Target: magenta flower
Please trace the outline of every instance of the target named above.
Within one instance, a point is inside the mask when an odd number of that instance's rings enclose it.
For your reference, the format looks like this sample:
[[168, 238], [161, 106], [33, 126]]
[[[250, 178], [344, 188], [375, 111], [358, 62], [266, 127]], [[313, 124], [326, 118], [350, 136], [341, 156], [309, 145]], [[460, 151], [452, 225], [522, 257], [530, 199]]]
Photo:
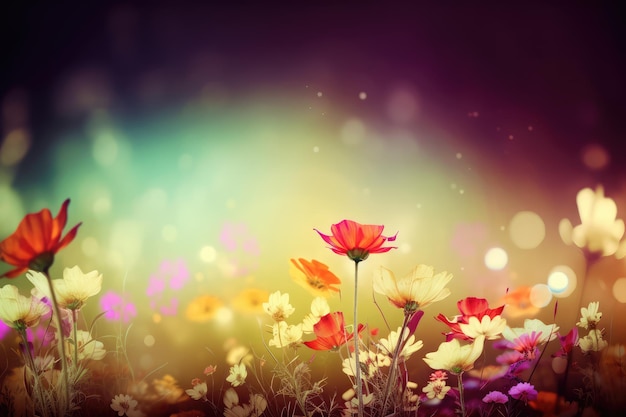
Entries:
[[485, 403], [494, 403], [505, 404], [508, 400], [508, 396], [499, 391], [492, 391], [483, 397], [482, 401]]
[[508, 393], [511, 397], [524, 402], [525, 403], [536, 399], [538, 394], [533, 385], [529, 383], [525, 382], [521, 382], [511, 388]]

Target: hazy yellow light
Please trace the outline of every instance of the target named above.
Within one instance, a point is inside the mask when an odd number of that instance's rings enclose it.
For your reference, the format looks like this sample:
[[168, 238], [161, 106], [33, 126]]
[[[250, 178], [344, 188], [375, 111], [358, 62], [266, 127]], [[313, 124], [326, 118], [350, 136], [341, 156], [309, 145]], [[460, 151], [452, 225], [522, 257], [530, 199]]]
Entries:
[[547, 285], [543, 284], [535, 284], [531, 289], [529, 298], [532, 305], [538, 308], [542, 308], [548, 305], [552, 298], [552, 293], [550, 289]]
[[545, 239], [545, 225], [541, 217], [536, 213], [529, 211], [521, 211], [514, 215], [509, 225], [509, 234], [511, 239], [516, 246], [522, 249], [534, 249]]
[[156, 341], [154, 336], [152, 335], [146, 335], [144, 338], [144, 345], [148, 347], [150, 347], [154, 346], [155, 342]]
[[165, 225], [162, 230], [162, 236], [164, 241], [171, 242], [175, 242], [177, 237], [177, 230], [175, 226], [171, 225]]
[[219, 324], [224, 325], [228, 324], [232, 321], [233, 317], [233, 313], [232, 310], [226, 307], [222, 307], [217, 310], [215, 317], [215, 319]]
[[484, 262], [488, 269], [495, 270], [501, 270], [507, 266], [508, 260], [508, 256], [505, 250], [499, 247], [495, 247], [488, 250], [485, 255]]
[[553, 268], [548, 275], [547, 283], [549, 288], [555, 297], [563, 298], [569, 296], [575, 289], [577, 285], [575, 272], [569, 267], [565, 265], [560, 265]]
[[96, 199], [95, 199], [92, 205], [92, 210], [95, 215], [98, 216], [104, 215], [109, 213], [111, 208], [111, 199], [107, 196], [102, 196]]
[[99, 250], [99, 245], [97, 240], [93, 237], [87, 237], [82, 241], [81, 246], [81, 248], [84, 254], [87, 256], [93, 257], [97, 255]]
[[210, 246], [205, 246], [201, 248], [199, 255], [200, 258], [202, 262], [209, 263], [214, 262], [217, 256], [217, 253], [214, 247]]
[[619, 303], [626, 303], [626, 278], [622, 277], [622, 278], [617, 279], [614, 284], [612, 290], [613, 295]]
[[25, 129], [18, 128], [11, 131], [6, 135], [0, 147], [0, 164], [7, 166], [12, 166], [20, 162], [26, 154], [30, 146], [31, 141], [29, 132]]
[[355, 145], [361, 143], [364, 139], [366, 134], [366, 130], [365, 126], [361, 120], [354, 118], [352, 118], [347, 120], [344, 124], [341, 129], [340, 135], [343, 142], [349, 145]]

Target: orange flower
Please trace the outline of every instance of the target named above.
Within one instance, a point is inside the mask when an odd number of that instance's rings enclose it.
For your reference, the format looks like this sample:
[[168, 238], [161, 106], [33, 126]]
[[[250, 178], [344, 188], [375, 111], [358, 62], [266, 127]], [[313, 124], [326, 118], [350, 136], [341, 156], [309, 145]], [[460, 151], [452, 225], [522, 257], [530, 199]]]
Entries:
[[30, 269], [40, 272], [47, 272], [54, 260], [54, 255], [70, 243], [75, 238], [80, 222], [76, 225], [61, 239], [61, 235], [67, 221], [67, 210], [70, 200], [66, 199], [63, 204], [57, 216], [53, 219], [50, 211], [46, 207], [37, 213], [28, 214], [23, 218], [15, 232], [0, 243], [0, 260], [17, 268], [4, 273], [0, 277], [14, 278]]
[[[355, 333], [346, 333], [344, 317], [342, 312], [333, 312], [321, 317], [319, 321], [314, 326], [314, 332], [317, 337], [315, 340], [302, 342], [308, 347], [315, 350], [331, 350], [336, 351], [344, 344], [353, 339]], [[364, 328], [364, 324], [358, 324], [358, 333], [360, 334]]]
[[340, 292], [339, 288], [333, 286], [341, 283], [340, 279], [330, 271], [328, 266], [316, 260], [308, 261], [299, 257], [299, 260], [291, 259], [291, 265], [290, 272], [293, 279], [299, 284], [317, 296], [328, 297], [333, 292]]
[[383, 244], [388, 241], [395, 241], [396, 235], [388, 237], [381, 235], [385, 226], [379, 225], [365, 225], [349, 220], [344, 220], [339, 223], [331, 225], [331, 235], [326, 235], [315, 229], [325, 242], [330, 245], [330, 249], [334, 252], [341, 255], [345, 255], [356, 262], [366, 260], [370, 253], [383, 253], [397, 247], [383, 247]]

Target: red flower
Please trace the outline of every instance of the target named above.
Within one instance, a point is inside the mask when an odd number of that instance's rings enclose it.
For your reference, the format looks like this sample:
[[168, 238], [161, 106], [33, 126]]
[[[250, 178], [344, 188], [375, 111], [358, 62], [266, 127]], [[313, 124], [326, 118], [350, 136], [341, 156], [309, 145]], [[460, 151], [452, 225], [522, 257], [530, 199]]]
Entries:
[[578, 341], [578, 332], [577, 327], [574, 327], [564, 336], [559, 335], [559, 339], [561, 348], [558, 352], [552, 355], [554, 357], [566, 357], [573, 349], [573, 347], [577, 345]]
[[445, 333], [447, 342], [455, 338], [463, 340], [470, 340], [471, 338], [464, 334], [460, 327], [460, 323], [469, 324], [469, 317], [476, 317], [480, 322], [483, 316], [488, 316], [492, 319], [497, 316], [501, 315], [504, 307], [504, 305], [494, 309], [490, 309], [486, 299], [473, 297], [468, 297], [457, 302], [458, 309], [462, 313], [450, 320], [440, 313], [436, 318], [436, 319], [448, 325], [452, 331], [448, 333]]
[[[342, 312], [332, 312], [321, 317], [319, 321], [313, 327], [314, 332], [317, 337], [315, 340], [302, 342], [308, 347], [315, 350], [335, 350], [354, 338], [354, 333], [346, 333], [344, 317]], [[359, 324], [358, 329], [358, 334], [366, 327], [362, 324]]]
[[395, 241], [396, 235], [389, 237], [381, 235], [385, 226], [373, 225], [365, 225], [349, 220], [344, 220], [339, 223], [331, 225], [331, 235], [326, 235], [315, 229], [325, 242], [330, 245], [330, 249], [337, 254], [344, 255], [357, 262], [367, 259], [370, 253], [383, 253], [397, 247], [383, 247], [383, 244], [388, 241]]
[[0, 243], [0, 260], [17, 268], [4, 273], [0, 277], [14, 278], [30, 269], [45, 273], [52, 264], [56, 253], [69, 244], [75, 237], [80, 223], [75, 226], [61, 239], [61, 235], [67, 221], [67, 210], [70, 200], [66, 199], [63, 204], [57, 216], [53, 219], [50, 211], [46, 208], [37, 213], [28, 214], [23, 218], [15, 232]]

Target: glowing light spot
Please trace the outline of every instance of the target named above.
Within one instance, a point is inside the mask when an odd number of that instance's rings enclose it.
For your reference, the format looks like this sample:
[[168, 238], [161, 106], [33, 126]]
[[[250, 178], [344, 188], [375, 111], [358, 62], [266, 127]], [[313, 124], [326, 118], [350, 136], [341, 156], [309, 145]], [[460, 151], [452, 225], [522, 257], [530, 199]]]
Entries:
[[455, 189], [457, 188], [457, 184], [455, 183], [451, 183], [450, 186], [451, 189]]
[[[422, 206], [422, 204], [421, 203], [417, 203], [416, 206], [416, 208], [420, 209]], [[356, 360], [355, 363], [356, 365]]]
[[617, 279], [614, 284], [612, 290], [613, 295], [618, 302], [622, 303], [626, 303], [626, 278], [622, 277], [622, 278]]
[[217, 310], [215, 315], [215, 319], [219, 324], [224, 325], [228, 324], [232, 321], [233, 317], [233, 313], [232, 310], [226, 307], [222, 307]]
[[323, 95], [324, 94], [320, 91], [317, 92], [317, 97], [321, 98]]
[[341, 139], [345, 144], [352, 145], [356, 145], [362, 142], [366, 135], [366, 130], [365, 126], [361, 120], [354, 118], [347, 120], [343, 125], [341, 129], [340, 134]]
[[398, 249], [401, 253], [406, 254], [410, 253], [411, 251], [411, 245], [407, 243], [404, 243], [400, 245]]
[[557, 356], [552, 359], [552, 363], [551, 364], [553, 371], [557, 374], [562, 374], [566, 371], [568, 363], [568, 361], [566, 357]]
[[150, 347], [154, 346], [155, 342], [156, 341], [154, 336], [150, 335], [146, 335], [144, 338], [144, 345], [148, 347]]
[[111, 199], [107, 196], [102, 196], [94, 200], [92, 207], [93, 212], [96, 216], [100, 217], [109, 213], [111, 208]]
[[529, 125], [528, 127], [528, 131], [533, 131], [534, 129], [532, 125]]
[[418, 112], [418, 104], [416, 99], [412, 93], [403, 88], [399, 88], [392, 92], [387, 104], [387, 111], [390, 117], [394, 122], [405, 123], [414, 119]]
[[315, 153], [319, 153], [320, 148], [318, 146], [314, 146], [313, 148], [313, 152]]
[[459, 191], [459, 195], [460, 193], [461, 195], [465, 193], [465, 190], [464, 189], [460, 189]]
[[92, 155], [95, 161], [102, 166], [110, 166], [116, 161], [119, 150], [118, 142], [111, 132], [103, 131], [97, 134], [93, 142], [92, 149]]
[[513, 135], [509, 135], [508, 138], [509, 140], [513, 140], [514, 138], [514, 136]]
[[177, 238], [177, 230], [175, 226], [171, 225], [165, 225], [162, 230], [162, 236], [164, 241], [169, 242], [175, 242]]
[[577, 285], [576, 282], [576, 274], [571, 268], [565, 265], [560, 265], [553, 268], [549, 273], [547, 282], [548, 286], [555, 297], [563, 298], [569, 296], [575, 289]]
[[149, 370], [153, 369], [155, 365], [154, 362], [152, 355], [147, 354], [143, 354], [145, 355], [142, 355], [139, 361], [139, 363], [140, 367], [144, 370]]
[[158, 324], [162, 322], [162, 318], [161, 314], [157, 313], [153, 313], [152, 318], [153, 322], [156, 324]]
[[97, 240], [93, 237], [87, 237], [82, 241], [81, 246], [81, 248], [83, 252], [86, 256], [95, 257], [98, 253], [99, 249], [99, 245]]
[[495, 270], [501, 270], [505, 268], [508, 262], [508, 256], [505, 250], [499, 247], [495, 247], [488, 250], [485, 255], [484, 260], [485, 264], [488, 269]]
[[361, 100], [365, 100], [367, 97], [367, 93], [363, 91], [359, 93], [359, 99]]
[[199, 254], [200, 260], [206, 263], [211, 263], [215, 261], [217, 256], [217, 253], [214, 247], [210, 246], [205, 246], [203, 247], [202, 247]]
[[31, 145], [30, 135], [28, 131], [24, 129], [14, 129], [6, 135], [0, 147], [0, 164], [6, 166], [13, 166], [20, 162], [26, 154]]
[[457, 154], [456, 152], [456, 159], [462, 159], [463, 156], [462, 153], [458, 152]]
[[529, 211], [520, 211], [514, 215], [509, 225], [509, 234], [511, 239], [516, 246], [522, 249], [534, 249], [544, 240], [546, 232], [545, 231], [545, 225], [541, 217], [536, 213]]
[[604, 168], [608, 165], [610, 161], [610, 157], [609, 153], [605, 149], [605, 148], [597, 144], [592, 144], [585, 147], [581, 152], [581, 157], [583, 164], [592, 170], [599, 170]]
[[531, 302], [533, 306], [540, 308], [547, 306], [550, 302], [552, 298], [552, 293], [550, 289], [547, 285], [543, 284], [536, 284], [531, 288], [529, 297]]

